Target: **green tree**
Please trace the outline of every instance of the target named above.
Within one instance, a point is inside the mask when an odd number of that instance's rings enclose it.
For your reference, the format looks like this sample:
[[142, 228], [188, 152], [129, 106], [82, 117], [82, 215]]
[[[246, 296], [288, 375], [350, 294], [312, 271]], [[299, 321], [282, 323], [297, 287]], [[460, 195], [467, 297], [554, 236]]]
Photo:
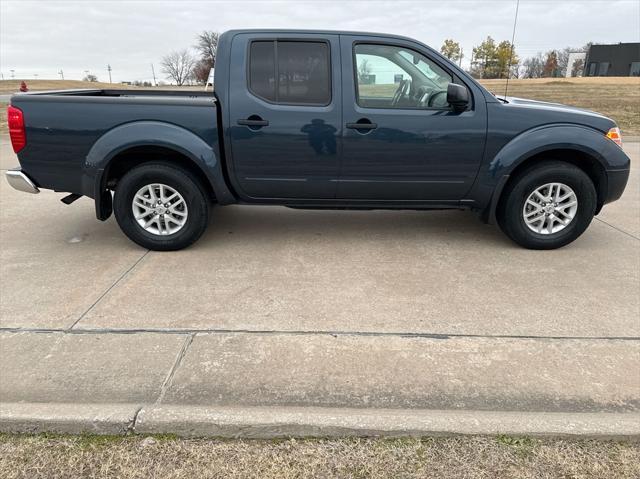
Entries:
[[441, 47], [440, 52], [447, 58], [451, 60], [456, 63], [460, 61], [462, 57], [462, 50], [459, 43], [451, 39], [446, 39]]
[[490, 73], [494, 74], [493, 78], [507, 78], [510, 74], [513, 76], [517, 76], [517, 72], [519, 63], [519, 59], [510, 41], [503, 41], [497, 46], [495, 56], [496, 54], [495, 69]]
[[492, 37], [488, 36], [479, 46], [473, 48], [472, 53], [473, 59], [471, 67], [472, 74], [480, 78], [492, 78], [489, 76], [491, 65], [495, 61], [496, 53], [496, 44]]

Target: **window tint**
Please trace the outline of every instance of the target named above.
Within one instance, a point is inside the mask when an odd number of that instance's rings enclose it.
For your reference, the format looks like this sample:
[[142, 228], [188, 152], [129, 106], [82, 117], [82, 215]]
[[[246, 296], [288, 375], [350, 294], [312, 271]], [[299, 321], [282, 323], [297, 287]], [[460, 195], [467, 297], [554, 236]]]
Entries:
[[287, 104], [302, 104], [325, 105], [330, 103], [331, 93], [329, 51], [328, 45], [322, 42], [276, 41], [256, 41], [251, 44], [250, 52], [249, 85], [250, 89], [255, 95], [270, 101]]
[[275, 64], [275, 49], [273, 41], [256, 41], [251, 44], [250, 55], [250, 67], [249, 82], [250, 88], [256, 95], [274, 102], [276, 97]]
[[376, 108], [449, 108], [446, 99], [447, 85], [453, 81], [452, 76], [424, 55], [402, 47], [388, 45], [358, 44], [354, 47], [357, 84], [357, 101], [360, 106]]

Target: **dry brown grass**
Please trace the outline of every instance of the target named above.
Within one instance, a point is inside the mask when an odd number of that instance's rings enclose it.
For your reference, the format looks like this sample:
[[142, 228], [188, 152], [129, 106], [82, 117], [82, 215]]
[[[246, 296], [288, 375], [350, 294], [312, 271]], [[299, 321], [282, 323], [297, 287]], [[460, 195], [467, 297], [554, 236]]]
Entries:
[[73, 478], [88, 477], [101, 479], [114, 478], [130, 479], [137, 478], [258, 478], [262, 479], [313, 478], [493, 478], [498, 477], [531, 478], [640, 478], [640, 444], [632, 443], [585, 440], [536, 439], [501, 437], [463, 437], [408, 439], [355, 439], [260, 441], [191, 439], [127, 437], [55, 437], [2, 435], [0, 439], [0, 476], [6, 479]]
[[[62, 90], [63, 89], [84, 89], [88, 88], [92, 89], [123, 88], [134, 88], [136, 87], [115, 83], [89, 82], [74, 80], [25, 80], [30, 91]], [[0, 94], [12, 94], [19, 91], [21, 80], [2, 80], [0, 83]]]
[[[90, 82], [75, 80], [25, 80], [30, 91], [62, 90], [67, 89], [150, 89], [154, 87], [140, 87], [118, 83]], [[19, 91], [21, 80], [0, 80], [0, 94], [12, 94]], [[168, 85], [157, 87], [164, 90], [169, 89], [198, 90], [202, 90], [204, 86], [184, 86], [180, 87]]]

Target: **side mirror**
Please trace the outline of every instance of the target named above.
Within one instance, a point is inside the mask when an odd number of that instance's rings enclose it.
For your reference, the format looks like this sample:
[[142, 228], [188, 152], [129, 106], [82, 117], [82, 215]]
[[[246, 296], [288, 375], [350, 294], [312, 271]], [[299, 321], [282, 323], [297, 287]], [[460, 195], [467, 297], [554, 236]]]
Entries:
[[464, 111], [467, 107], [470, 102], [469, 93], [466, 87], [453, 83], [449, 83], [447, 89], [447, 102], [452, 106], [455, 111]]

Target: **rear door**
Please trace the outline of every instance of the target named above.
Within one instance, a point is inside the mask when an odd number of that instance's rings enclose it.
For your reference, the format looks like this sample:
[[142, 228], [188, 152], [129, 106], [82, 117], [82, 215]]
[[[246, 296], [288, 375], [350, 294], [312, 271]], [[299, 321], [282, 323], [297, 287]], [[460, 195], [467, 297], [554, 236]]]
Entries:
[[380, 200], [454, 201], [461, 200], [472, 185], [482, 159], [486, 134], [486, 107], [482, 93], [466, 84], [475, 100], [466, 111], [456, 112], [445, 102], [448, 82], [464, 84], [445, 64], [413, 42], [400, 40], [387, 40], [377, 37], [341, 36], [343, 71], [343, 119], [344, 123], [342, 167], [336, 198]]
[[230, 142], [233, 161], [231, 167], [238, 188], [243, 196], [254, 198], [326, 199], [335, 197], [339, 165], [338, 139], [341, 132], [342, 115], [339, 92], [340, 84], [340, 64], [339, 37], [335, 35], [291, 34], [260, 33], [256, 34], [240, 34], [233, 38], [230, 71]]

